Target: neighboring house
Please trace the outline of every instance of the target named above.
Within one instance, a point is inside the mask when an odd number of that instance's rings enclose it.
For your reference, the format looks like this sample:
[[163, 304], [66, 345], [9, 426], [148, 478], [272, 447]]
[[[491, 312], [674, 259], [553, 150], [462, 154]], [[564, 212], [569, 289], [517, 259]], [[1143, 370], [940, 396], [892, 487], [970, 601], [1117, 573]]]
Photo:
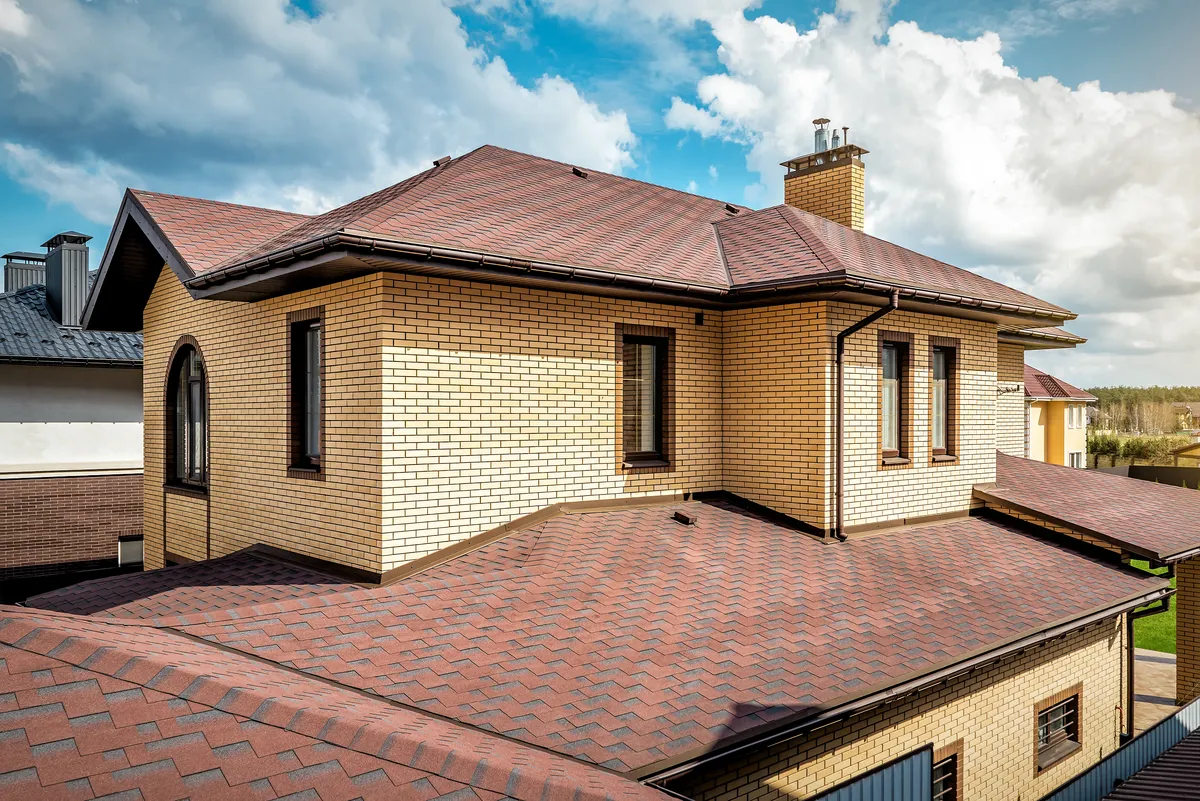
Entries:
[[1200, 647], [1187, 624], [1200, 597], [1200, 493], [1025, 460], [1024, 350], [1075, 345], [1079, 338], [1055, 330], [1069, 310], [863, 233], [863, 153], [853, 144], [828, 149], [821, 128], [816, 153], [786, 161], [785, 205], [755, 210], [489, 146], [449, 160], [394, 186], [317, 217], [139, 191], [126, 194], [84, 316], [87, 328], [145, 332], [146, 573], [98, 580], [33, 598], [0, 624], [0, 693], [13, 692], [10, 788], [54, 791], [83, 778], [97, 795], [153, 786], [157, 794], [498, 798], [806, 798], [912, 752], [929, 748], [938, 798], [1034, 799], [1096, 762], [1133, 732], [1132, 609], [1163, 609], [1170, 583], [1121, 563], [1132, 556], [1178, 565], [1181, 698], [1200, 687]]
[[1024, 393], [1026, 404], [1027, 428], [1025, 457], [1040, 461], [1078, 468], [1087, 467], [1087, 443], [1088, 405], [1097, 402], [1096, 397], [1044, 372], [1025, 364], [1024, 369]]
[[1183, 402], [1173, 402], [1171, 405], [1177, 416], [1177, 422], [1179, 429], [1185, 430], [1200, 429], [1200, 401], [1185, 401]]
[[142, 461], [141, 336], [135, 333], [110, 333], [82, 330], [81, 319], [89, 285], [87, 236], [68, 231], [45, 242], [46, 254], [20, 252], [5, 255], [4, 293], [0, 295], [0, 510], [0, 598], [22, 598], [30, 586], [42, 586], [141, 562], [142, 506]]

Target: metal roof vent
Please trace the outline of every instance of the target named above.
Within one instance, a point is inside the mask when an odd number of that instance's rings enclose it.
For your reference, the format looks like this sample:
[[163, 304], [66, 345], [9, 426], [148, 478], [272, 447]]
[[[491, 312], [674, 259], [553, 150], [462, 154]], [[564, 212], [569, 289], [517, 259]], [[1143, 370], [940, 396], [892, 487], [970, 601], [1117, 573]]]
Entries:
[[696, 524], [696, 517], [685, 513], [681, 511], [676, 511], [672, 517], [673, 520], [683, 525], [690, 526]]
[[440, 158], [436, 159], [432, 162], [434, 167], [439, 167], [444, 165], [448, 163], [452, 160], [451, 156], [447, 155]]
[[584, 179], [588, 178], [589, 173], [576, 166], [572, 166], [572, 173], [576, 176]]
[[731, 204], [727, 203], [724, 205], [724, 209], [727, 213], [734, 214], [738, 214], [741, 210]]
[[820, 153], [830, 150], [829, 130], [825, 127], [831, 122], [828, 118], [818, 118], [813, 120], [813, 123], [816, 128], [814, 132], [814, 153]]

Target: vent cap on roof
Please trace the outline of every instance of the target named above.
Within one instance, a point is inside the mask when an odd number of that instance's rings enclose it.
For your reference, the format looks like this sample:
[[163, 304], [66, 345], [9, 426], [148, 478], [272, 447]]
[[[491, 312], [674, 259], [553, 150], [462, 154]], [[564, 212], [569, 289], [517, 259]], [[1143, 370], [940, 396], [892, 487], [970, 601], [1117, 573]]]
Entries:
[[68, 231], [57, 234], [42, 244], [42, 247], [52, 250], [64, 244], [84, 245], [93, 237], [74, 231]]

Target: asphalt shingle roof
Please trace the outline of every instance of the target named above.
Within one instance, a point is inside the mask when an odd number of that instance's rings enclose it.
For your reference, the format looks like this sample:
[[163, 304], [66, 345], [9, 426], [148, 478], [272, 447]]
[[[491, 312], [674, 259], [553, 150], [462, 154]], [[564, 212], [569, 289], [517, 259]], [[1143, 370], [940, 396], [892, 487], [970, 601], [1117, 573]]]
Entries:
[[998, 453], [996, 483], [976, 486], [975, 494], [988, 502], [1031, 512], [1049, 521], [1059, 521], [1077, 530], [1150, 558], [1166, 559], [1200, 547], [1200, 491], [1090, 470], [1065, 467]]
[[[737, 510], [695, 503], [558, 517], [391, 587], [311, 597], [230, 611], [157, 619], [188, 633], [421, 709], [623, 772], [655, 768], [737, 737], [910, 678], [1167, 585], [1159, 579], [1108, 566], [989, 520], [972, 518], [830, 546]], [[677, 509], [697, 516], [696, 526], [683, 526], [670, 518]]]
[[1024, 369], [1024, 393], [1026, 398], [1095, 401], [1096, 397], [1055, 377], [1025, 364]]
[[313, 217], [133, 190], [134, 195], [195, 275], [244, 274], [246, 265], [266, 257], [288, 258], [294, 249], [340, 233], [531, 262], [556, 264], [716, 290], [738, 289], [768, 283], [839, 277], [888, 282], [929, 294], [928, 300], [952, 296], [1038, 311], [1049, 316], [1071, 316], [1069, 311], [978, 275], [787, 206], [754, 210], [595, 170], [582, 177], [566, 164], [486, 145], [386, 189]]
[[282, 667], [222, 650], [163, 629], [3, 606], [0, 629], [0, 796], [25, 799], [109, 798], [174, 799], [180, 798], [227, 799], [316, 798], [331, 799], [447, 799], [466, 801], [664, 798], [657, 791], [591, 766], [329, 684]]
[[46, 306], [46, 290], [44, 285], [38, 284], [0, 295], [0, 362], [45, 362], [71, 364], [100, 363], [117, 363], [140, 366], [143, 359], [141, 334], [91, 331], [61, 326], [54, 320]]
[[354, 589], [360, 586], [315, 569], [291, 563], [248, 549], [219, 558], [139, 573], [112, 576], [78, 583], [29, 598], [24, 602], [27, 607], [101, 617], [148, 619], [165, 615], [179, 615], [219, 610]]

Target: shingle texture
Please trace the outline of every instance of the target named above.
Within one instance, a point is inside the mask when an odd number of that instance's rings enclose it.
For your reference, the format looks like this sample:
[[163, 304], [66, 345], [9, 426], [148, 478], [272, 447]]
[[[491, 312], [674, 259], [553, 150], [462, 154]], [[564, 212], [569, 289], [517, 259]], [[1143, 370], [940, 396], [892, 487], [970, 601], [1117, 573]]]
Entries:
[[848, 276], [896, 283], [909, 288], [1040, 310], [1051, 315], [1070, 315], [1065, 310], [980, 276], [788, 206], [753, 211], [739, 206], [732, 212], [723, 202], [593, 170], [582, 178], [568, 165], [487, 145], [367, 197], [314, 217], [141, 192], [133, 193], [195, 274], [236, 267], [270, 254], [285, 255], [294, 247], [340, 232], [503, 257], [602, 270], [633, 276], [722, 289], [772, 282]]
[[975, 494], [985, 499], [1026, 510], [1052, 521], [1063, 521], [1072, 528], [1114, 544], [1131, 548], [1145, 556], [1165, 558], [1200, 547], [1200, 491], [1099, 472], [1060, 466], [997, 453], [997, 479], [994, 485], [979, 485]]
[[[988, 520], [973, 518], [830, 546], [734, 509], [693, 503], [560, 517], [388, 588], [327, 595], [229, 612], [162, 620], [194, 635], [400, 702], [623, 772], [657, 767], [732, 738], [963, 659], [968, 655], [1165, 586], [1161, 580], [1099, 563]], [[678, 509], [698, 518], [692, 527], [671, 520]]]
[[25, 603], [28, 607], [102, 617], [147, 619], [165, 615], [183, 615], [355, 589], [357, 585], [314, 569], [282, 561], [248, 549], [227, 556], [196, 563], [82, 582], [29, 598]]
[[1026, 398], [1035, 399], [1050, 399], [1095, 401], [1096, 397], [1038, 369], [1025, 364], [1024, 369], [1024, 385]]
[[0, 361], [74, 363], [116, 362], [139, 366], [142, 361], [142, 334], [89, 331], [60, 326], [51, 315], [46, 305], [46, 290], [44, 285], [38, 284], [0, 295]]
[[4, 607], [0, 625], [0, 797], [28, 799], [109, 798], [174, 799], [187, 797], [208, 799], [487, 799], [650, 799], [664, 796], [634, 782], [590, 766], [328, 684], [273, 665], [205, 645], [178, 634], [141, 625], [124, 625], [88, 618]]

